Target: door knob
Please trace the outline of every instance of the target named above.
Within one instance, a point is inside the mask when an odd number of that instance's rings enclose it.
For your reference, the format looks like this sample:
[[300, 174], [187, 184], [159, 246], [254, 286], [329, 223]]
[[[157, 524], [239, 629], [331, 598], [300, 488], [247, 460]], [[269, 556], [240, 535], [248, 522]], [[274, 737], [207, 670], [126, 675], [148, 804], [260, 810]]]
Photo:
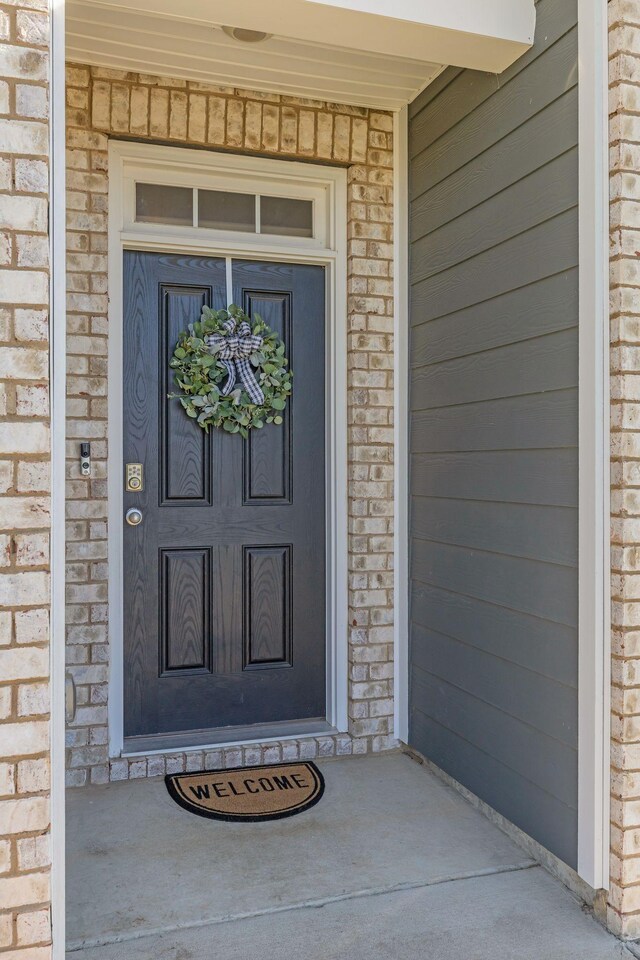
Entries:
[[125, 518], [127, 523], [132, 526], [137, 526], [142, 522], [143, 516], [141, 510], [137, 508], [133, 507], [127, 510]]

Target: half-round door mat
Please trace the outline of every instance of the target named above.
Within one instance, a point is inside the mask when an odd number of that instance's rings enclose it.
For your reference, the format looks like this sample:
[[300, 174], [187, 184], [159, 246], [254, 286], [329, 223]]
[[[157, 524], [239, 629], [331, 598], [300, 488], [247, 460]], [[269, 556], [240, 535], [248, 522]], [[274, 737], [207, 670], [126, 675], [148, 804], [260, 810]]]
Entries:
[[269, 765], [166, 775], [165, 782], [170, 795], [181, 807], [197, 815], [217, 820], [254, 822], [289, 817], [310, 808], [320, 800], [324, 791], [324, 780], [321, 772], [311, 761]]

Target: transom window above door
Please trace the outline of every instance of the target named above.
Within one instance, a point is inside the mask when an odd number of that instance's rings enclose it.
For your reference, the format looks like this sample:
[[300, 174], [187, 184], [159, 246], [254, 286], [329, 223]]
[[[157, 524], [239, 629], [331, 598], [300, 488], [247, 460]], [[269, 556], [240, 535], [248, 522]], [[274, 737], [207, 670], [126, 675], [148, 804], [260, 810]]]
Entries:
[[314, 238], [314, 200], [282, 196], [266, 196], [219, 190], [210, 190], [161, 184], [138, 182], [136, 186], [136, 222], [179, 225], [218, 230], [295, 237]]
[[229, 250], [249, 249], [299, 252], [312, 250], [335, 251], [339, 244], [332, 213], [336, 207], [336, 197], [346, 194], [346, 171], [304, 163], [224, 154], [194, 149], [122, 143], [112, 154], [113, 161], [121, 165], [120, 176], [113, 170], [112, 186], [121, 183], [110, 205], [112, 228], [132, 238], [143, 238], [149, 245], [171, 239], [195, 248], [222, 245]]

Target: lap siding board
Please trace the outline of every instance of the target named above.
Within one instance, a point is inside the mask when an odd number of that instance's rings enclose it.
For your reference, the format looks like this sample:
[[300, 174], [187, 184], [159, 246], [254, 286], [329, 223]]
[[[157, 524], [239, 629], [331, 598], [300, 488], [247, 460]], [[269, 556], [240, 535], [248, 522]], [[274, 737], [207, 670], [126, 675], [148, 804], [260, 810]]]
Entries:
[[577, 855], [577, 560], [578, 427], [577, 12], [575, 3], [540, 0], [535, 46], [500, 77], [449, 69], [412, 105], [410, 117], [411, 321], [411, 563], [410, 744], [574, 868]]

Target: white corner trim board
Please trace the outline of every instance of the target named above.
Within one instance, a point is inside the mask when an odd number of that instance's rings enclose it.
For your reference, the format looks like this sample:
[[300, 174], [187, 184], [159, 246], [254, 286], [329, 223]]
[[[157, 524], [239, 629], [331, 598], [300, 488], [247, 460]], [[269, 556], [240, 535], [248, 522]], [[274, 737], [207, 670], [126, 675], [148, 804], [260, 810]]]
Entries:
[[607, 5], [599, 0], [578, 0], [579, 90], [579, 598], [578, 757], [578, 874], [594, 889], [609, 887], [610, 710], [610, 566], [609, 543], [609, 422], [608, 243]]
[[66, 951], [65, 918], [65, 886], [66, 870], [65, 847], [65, 673], [66, 669], [65, 546], [66, 398], [66, 146], [65, 0], [53, 0], [50, 10], [50, 101], [51, 121], [49, 127], [50, 174], [50, 376], [51, 442], [51, 541], [50, 548], [51, 582], [50, 642], [51, 710], [50, 730], [51, 752], [51, 889], [52, 960], [64, 960]]
[[409, 711], [408, 666], [409, 592], [409, 420], [409, 332], [408, 215], [409, 207], [407, 173], [408, 155], [408, 110], [404, 108], [394, 115], [394, 408], [394, 736], [404, 743], [408, 742]]

